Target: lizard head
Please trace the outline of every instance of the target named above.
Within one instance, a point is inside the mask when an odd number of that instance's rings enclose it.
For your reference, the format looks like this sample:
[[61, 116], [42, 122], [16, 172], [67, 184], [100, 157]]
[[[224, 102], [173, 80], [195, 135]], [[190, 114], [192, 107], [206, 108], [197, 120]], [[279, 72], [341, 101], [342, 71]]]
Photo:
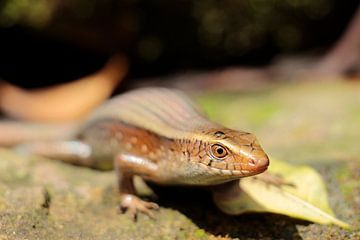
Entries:
[[200, 159], [200, 163], [204, 165], [214, 172], [216, 172], [226, 178], [231, 179], [254, 175], [258, 174], [265, 171], [270, 163], [267, 155], [261, 147], [253, 134], [245, 132], [228, 129], [223, 129], [219, 130], [217, 129], [206, 133], [206, 137], [207, 139], [203, 148], [203, 155], [206, 155]]

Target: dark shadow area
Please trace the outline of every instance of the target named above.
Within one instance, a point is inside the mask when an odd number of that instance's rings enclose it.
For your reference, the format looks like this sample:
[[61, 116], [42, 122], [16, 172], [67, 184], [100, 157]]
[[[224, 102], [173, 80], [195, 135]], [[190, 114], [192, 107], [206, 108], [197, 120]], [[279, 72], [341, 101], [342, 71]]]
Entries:
[[33, 32], [28, 29], [20, 27], [13, 27], [4, 29], [0, 28], [0, 51], [1, 55], [0, 62], [0, 78], [4, 79], [16, 85], [26, 88], [37, 88], [71, 81], [85, 76], [91, 74], [100, 69], [110, 56], [109, 54], [100, 53], [65, 41]]
[[282, 215], [265, 213], [260, 213], [244, 214], [237, 216], [233, 216], [227, 215], [218, 210], [212, 200], [211, 192], [200, 188], [169, 187], [165, 187], [152, 184], [149, 184], [158, 197], [156, 202], [162, 207], [175, 209], [183, 214], [190, 219], [199, 227], [216, 236], [225, 236], [242, 239], [301, 239], [298, 231], [295, 225], [307, 225], [309, 222], [294, 219]]

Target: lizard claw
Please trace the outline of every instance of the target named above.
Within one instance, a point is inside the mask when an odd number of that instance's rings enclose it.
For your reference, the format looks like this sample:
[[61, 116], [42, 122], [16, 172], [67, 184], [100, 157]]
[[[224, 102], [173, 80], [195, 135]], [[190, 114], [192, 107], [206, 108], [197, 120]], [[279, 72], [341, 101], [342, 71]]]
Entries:
[[151, 218], [154, 219], [154, 215], [152, 211], [150, 210], [158, 210], [159, 206], [155, 203], [151, 202], [146, 202], [135, 196], [130, 194], [124, 194], [122, 197], [121, 203], [120, 205], [120, 209], [122, 213], [128, 213], [135, 222], [137, 218], [137, 214], [140, 212], [145, 214]]

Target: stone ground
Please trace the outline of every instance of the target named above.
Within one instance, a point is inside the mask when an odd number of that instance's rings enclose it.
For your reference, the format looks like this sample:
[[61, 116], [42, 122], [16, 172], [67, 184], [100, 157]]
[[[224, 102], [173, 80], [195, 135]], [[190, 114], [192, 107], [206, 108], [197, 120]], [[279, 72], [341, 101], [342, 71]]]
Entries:
[[198, 99], [211, 118], [220, 122], [227, 126], [254, 132], [268, 153], [275, 158], [293, 163], [309, 164], [320, 172], [326, 183], [332, 208], [339, 218], [353, 225], [353, 230], [345, 230], [335, 226], [324, 226], [275, 214], [249, 214], [233, 217], [221, 213], [214, 206], [208, 193], [199, 189], [165, 188], [156, 187], [157, 201], [162, 208], [155, 215], [155, 221], [145, 216], [140, 216], [137, 222], [133, 222], [124, 215], [118, 215], [115, 185], [115, 177], [113, 172], [103, 172], [69, 165], [37, 157], [21, 156], [8, 149], [0, 149], [0, 240], [7, 239], [237, 239], [360, 239], [360, 125], [360, 82], [336, 82], [334, 83], [310, 83], [273, 85], [256, 91], [225, 93], [218, 92], [202, 94]]

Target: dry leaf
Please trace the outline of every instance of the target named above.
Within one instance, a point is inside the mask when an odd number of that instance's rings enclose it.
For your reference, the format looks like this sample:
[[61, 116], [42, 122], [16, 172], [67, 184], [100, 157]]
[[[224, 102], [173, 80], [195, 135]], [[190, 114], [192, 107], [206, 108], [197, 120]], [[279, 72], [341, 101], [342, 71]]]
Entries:
[[238, 198], [226, 199], [216, 199], [216, 203], [221, 210], [228, 214], [235, 215], [247, 212], [268, 212], [281, 214], [322, 224], [335, 224], [345, 228], [349, 228], [348, 224], [336, 218], [328, 203], [328, 198], [325, 186], [320, 175], [315, 170], [308, 166], [294, 166], [280, 161], [272, 160], [269, 170], [269, 174], [280, 176], [284, 182], [292, 184], [294, 186], [284, 185], [278, 186], [265, 181], [259, 177], [251, 177], [242, 179], [239, 184], [242, 191]]

